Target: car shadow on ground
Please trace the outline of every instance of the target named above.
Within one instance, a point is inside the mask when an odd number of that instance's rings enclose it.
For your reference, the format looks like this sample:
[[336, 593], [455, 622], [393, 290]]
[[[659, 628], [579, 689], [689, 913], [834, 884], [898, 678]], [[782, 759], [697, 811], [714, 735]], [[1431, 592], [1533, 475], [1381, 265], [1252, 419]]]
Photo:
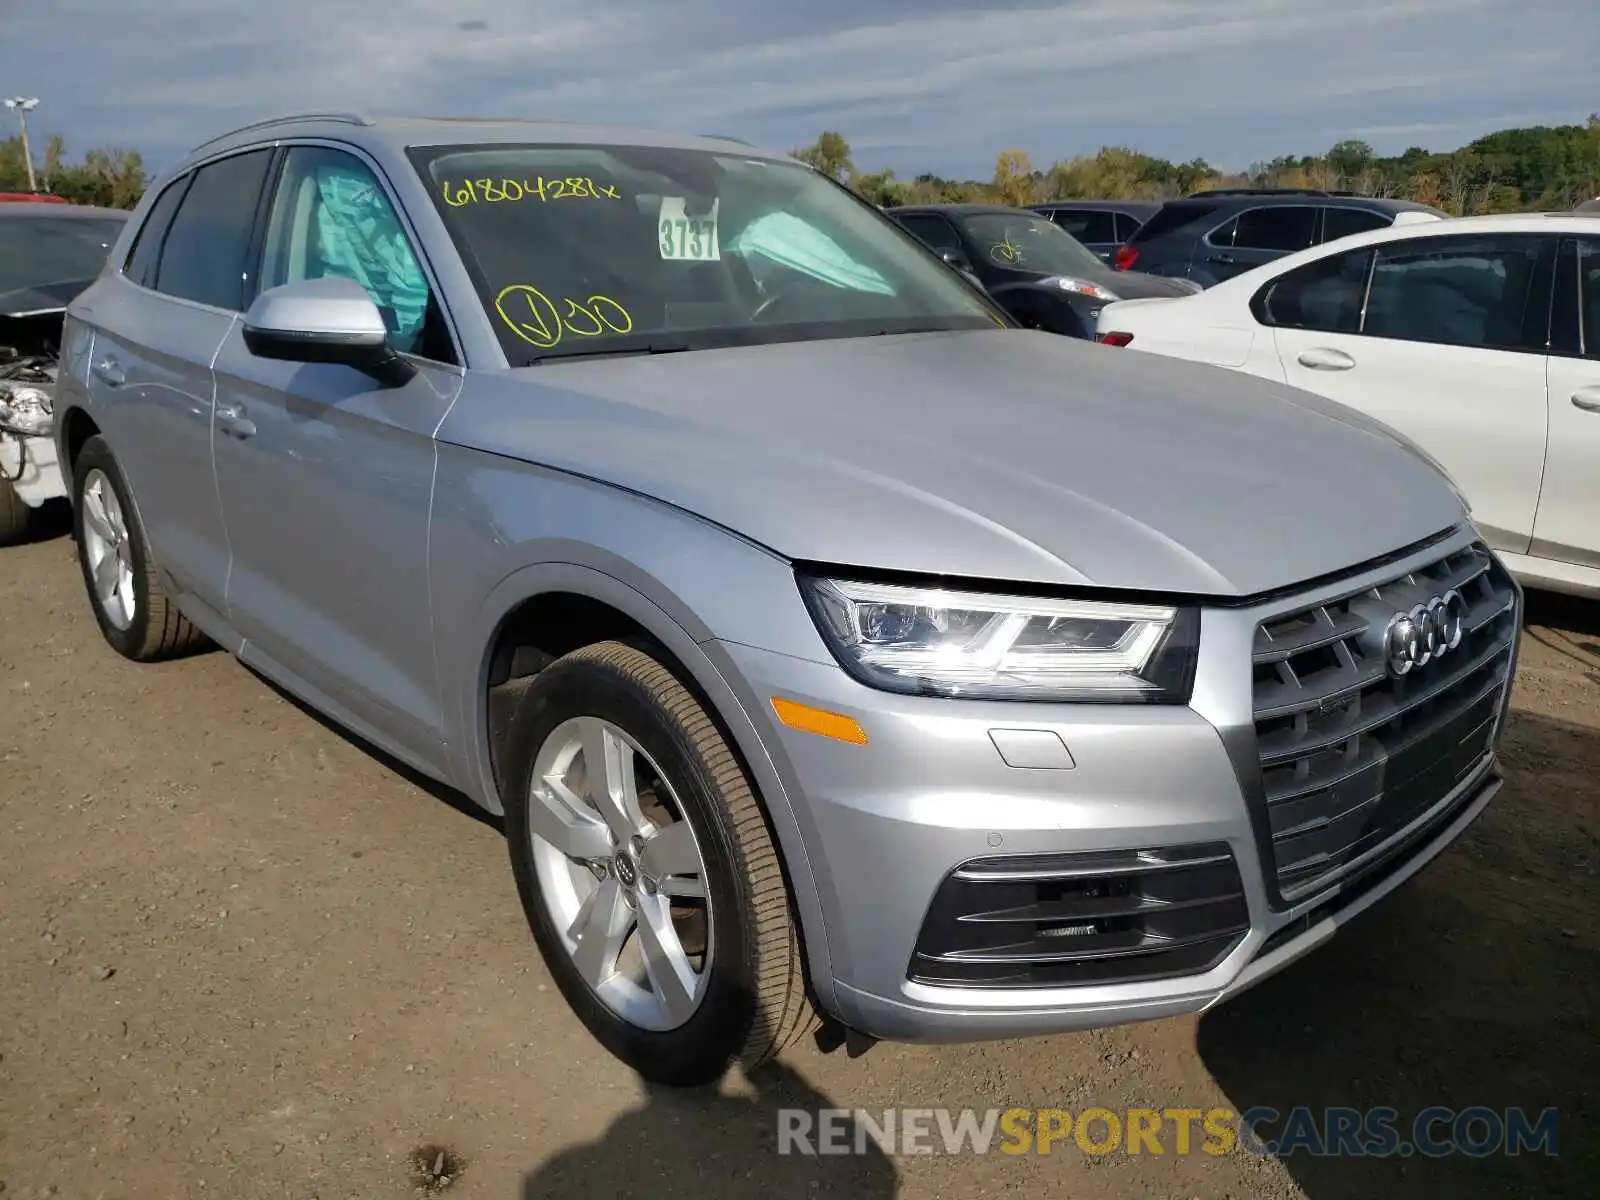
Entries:
[[675, 1089], [646, 1084], [645, 1104], [618, 1117], [596, 1141], [560, 1154], [524, 1178], [521, 1200], [590, 1200], [595, 1197], [701, 1200], [710, 1195], [720, 1200], [782, 1200], [838, 1197], [842, 1200], [890, 1200], [898, 1194], [898, 1175], [887, 1156], [846, 1121], [833, 1136], [852, 1148], [865, 1147], [862, 1153], [816, 1155], [780, 1152], [780, 1112], [800, 1109], [814, 1121], [819, 1110], [835, 1106], [781, 1062], [762, 1068], [748, 1081], [756, 1095], [726, 1095], [710, 1089]]
[[41, 506], [30, 513], [23, 542], [27, 544], [44, 542], [71, 535], [72, 530], [72, 510], [69, 502], [64, 499], [53, 499], [44, 502]]
[[1600, 602], [1553, 593], [1530, 591], [1526, 593], [1525, 631], [1528, 637], [1571, 660], [1584, 670], [1591, 683], [1600, 684]]
[[242, 666], [257, 680], [287, 703], [334, 735], [356, 747], [393, 773], [445, 805], [504, 834], [503, 818], [483, 808], [465, 794], [419, 771], [325, 715], [249, 665], [241, 662]]
[[[1197, 1041], [1204, 1063], [1238, 1112], [1262, 1105], [1283, 1115], [1264, 1132], [1281, 1137], [1291, 1110], [1396, 1108], [1400, 1140], [1409, 1142], [1417, 1116], [1429, 1107], [1523, 1109], [1534, 1123], [1545, 1109], [1558, 1109], [1556, 1154], [1356, 1157], [1291, 1153], [1282, 1161], [1310, 1200], [1594, 1196], [1600, 1193], [1600, 827], [1600, 731], [1519, 711], [1509, 720], [1502, 746], [1507, 786], [1459, 843], [1313, 954], [1201, 1019]], [[1449, 1122], [1429, 1130], [1435, 1137], [1449, 1137]], [[1467, 1136], [1483, 1139], [1489, 1131], [1481, 1124]]]

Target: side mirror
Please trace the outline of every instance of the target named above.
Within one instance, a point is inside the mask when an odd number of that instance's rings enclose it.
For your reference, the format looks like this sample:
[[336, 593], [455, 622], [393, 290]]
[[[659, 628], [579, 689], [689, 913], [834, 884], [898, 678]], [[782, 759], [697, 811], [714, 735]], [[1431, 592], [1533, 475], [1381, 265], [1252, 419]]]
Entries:
[[387, 387], [402, 386], [416, 375], [416, 368], [393, 348], [380, 311], [366, 290], [351, 279], [328, 277], [286, 284], [260, 293], [244, 317], [243, 337], [248, 350], [258, 357], [295, 362], [342, 364], [360, 371]]
[[963, 275], [969, 283], [980, 290], [985, 290], [983, 283], [973, 270], [967, 259], [958, 251], [946, 248], [938, 251], [940, 258], [949, 266]]

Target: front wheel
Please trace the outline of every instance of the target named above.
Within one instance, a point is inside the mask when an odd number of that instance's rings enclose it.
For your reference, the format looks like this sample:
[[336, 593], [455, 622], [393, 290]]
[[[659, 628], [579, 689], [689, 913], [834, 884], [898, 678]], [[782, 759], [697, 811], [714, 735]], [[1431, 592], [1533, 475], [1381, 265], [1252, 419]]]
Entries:
[[757, 1067], [815, 1026], [805, 991], [798, 938], [776, 848], [742, 768], [702, 705], [660, 660], [638, 647], [612, 641], [578, 650], [546, 668], [523, 697], [514, 724], [505, 822], [513, 870], [535, 940], [565, 998], [598, 1041], [650, 1081], [691, 1087], [717, 1080], [735, 1060]]

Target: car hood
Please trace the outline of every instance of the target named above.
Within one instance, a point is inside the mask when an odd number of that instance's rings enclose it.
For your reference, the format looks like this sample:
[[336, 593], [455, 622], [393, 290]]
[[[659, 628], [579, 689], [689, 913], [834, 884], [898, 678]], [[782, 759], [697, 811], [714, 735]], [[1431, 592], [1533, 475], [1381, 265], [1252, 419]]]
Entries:
[[0, 316], [20, 318], [64, 313], [71, 302], [94, 282], [92, 278], [44, 282], [7, 291], [0, 291]]
[[440, 439], [584, 475], [678, 506], [794, 559], [868, 569], [1053, 584], [1238, 596], [1291, 585], [1385, 554], [1459, 523], [1464, 515], [1451, 487], [1434, 469], [1361, 416], [1316, 396], [1233, 372], [1026, 330], [994, 330], [819, 341], [546, 364], [498, 373], [472, 372]]

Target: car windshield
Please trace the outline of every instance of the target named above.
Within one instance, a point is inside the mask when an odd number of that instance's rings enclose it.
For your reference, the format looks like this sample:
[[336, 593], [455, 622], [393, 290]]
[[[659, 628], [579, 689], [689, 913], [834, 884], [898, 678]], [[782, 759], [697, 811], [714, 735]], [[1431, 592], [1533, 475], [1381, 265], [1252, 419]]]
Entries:
[[1050, 274], [1103, 273], [1104, 265], [1092, 252], [1045, 216], [998, 212], [968, 215], [963, 219], [968, 235], [991, 265]]
[[6, 218], [0, 213], [0, 294], [49, 284], [91, 278], [99, 274], [111, 246], [121, 231], [123, 221], [115, 218], [27, 217]]
[[892, 333], [980, 328], [1009, 323], [1002, 312], [875, 209], [806, 167], [731, 153], [611, 145], [513, 145], [417, 148], [410, 152], [469, 271], [512, 365], [576, 355], [657, 352]]

